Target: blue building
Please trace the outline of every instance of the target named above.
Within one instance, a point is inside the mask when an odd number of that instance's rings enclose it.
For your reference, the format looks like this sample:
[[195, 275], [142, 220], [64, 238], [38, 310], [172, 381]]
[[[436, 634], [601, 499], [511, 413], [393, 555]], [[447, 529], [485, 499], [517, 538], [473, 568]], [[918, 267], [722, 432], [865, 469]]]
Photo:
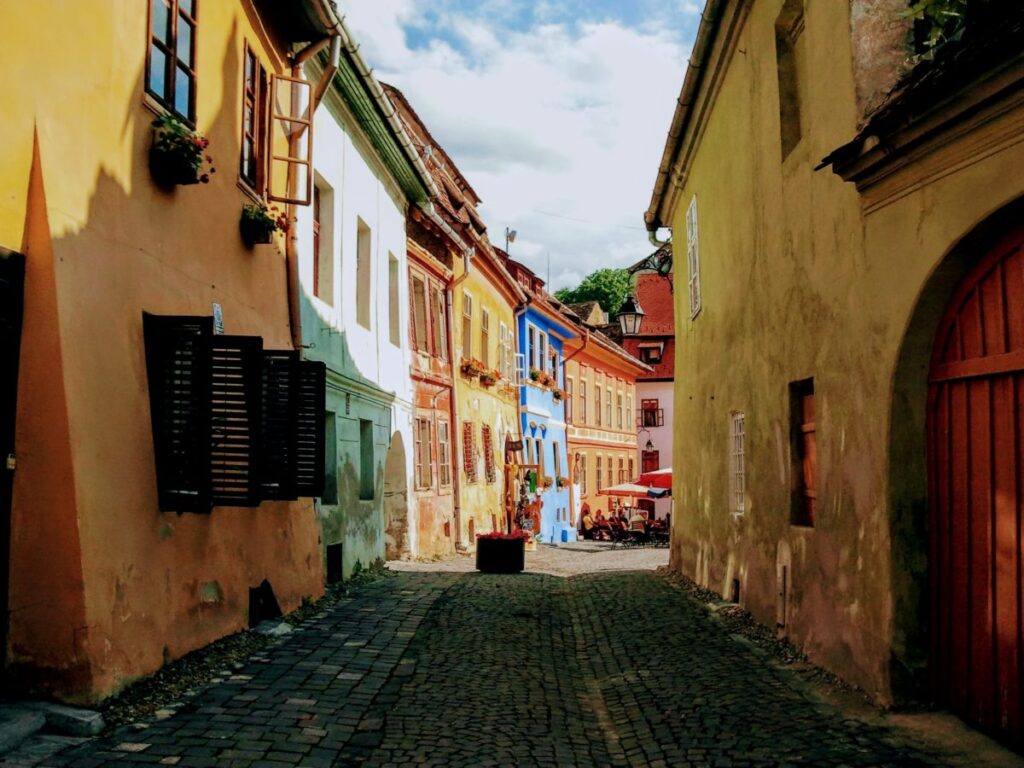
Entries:
[[570, 498], [568, 449], [564, 399], [565, 385], [564, 375], [565, 343], [579, 337], [571, 322], [561, 315], [543, 289], [544, 282], [528, 269], [502, 252], [506, 267], [527, 294], [528, 302], [517, 313], [518, 364], [520, 376], [520, 407], [524, 465], [536, 465], [539, 477], [537, 487], [542, 503], [540, 529], [540, 541], [546, 543], [568, 542], [577, 540], [577, 525]]

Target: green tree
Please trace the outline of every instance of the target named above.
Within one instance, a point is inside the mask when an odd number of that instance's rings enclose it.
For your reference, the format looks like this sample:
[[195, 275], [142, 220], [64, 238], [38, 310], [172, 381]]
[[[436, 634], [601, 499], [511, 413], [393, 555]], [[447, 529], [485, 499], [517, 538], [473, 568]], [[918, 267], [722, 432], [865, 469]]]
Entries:
[[626, 297], [632, 291], [632, 282], [630, 274], [624, 269], [603, 268], [595, 271], [584, 278], [580, 285], [573, 289], [564, 288], [555, 292], [555, 297], [564, 303], [576, 303], [590, 301], [597, 301], [603, 309], [611, 315], [618, 311]]

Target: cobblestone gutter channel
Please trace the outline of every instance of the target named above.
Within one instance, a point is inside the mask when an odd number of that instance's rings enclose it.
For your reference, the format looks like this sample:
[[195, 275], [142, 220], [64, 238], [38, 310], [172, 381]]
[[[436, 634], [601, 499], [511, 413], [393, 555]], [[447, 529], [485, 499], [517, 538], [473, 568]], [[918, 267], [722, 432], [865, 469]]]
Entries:
[[314, 617], [290, 635], [258, 652], [236, 675], [210, 686], [171, 717], [124, 728], [48, 759], [40, 765], [90, 768], [122, 762], [187, 766], [430, 766], [741, 766], [770, 765], [856, 766], [973, 765], [970, 756], [926, 749], [892, 729], [856, 718], [820, 699], [745, 643], [737, 642], [703, 605], [661, 576], [648, 572], [578, 576], [567, 579], [547, 575], [493, 576], [451, 573], [399, 573], [368, 583]]

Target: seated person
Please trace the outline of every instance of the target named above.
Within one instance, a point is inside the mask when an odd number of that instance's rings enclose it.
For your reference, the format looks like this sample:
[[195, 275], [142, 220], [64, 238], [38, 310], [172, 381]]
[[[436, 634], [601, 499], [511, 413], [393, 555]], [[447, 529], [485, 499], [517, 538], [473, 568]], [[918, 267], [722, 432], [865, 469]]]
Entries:
[[582, 512], [581, 522], [582, 528], [582, 534], [585, 539], [592, 539], [594, 536], [596, 524], [588, 506], [584, 505]]
[[598, 510], [594, 518], [594, 523], [595, 527], [594, 532], [594, 538], [597, 540], [607, 540], [609, 537], [608, 533], [609, 525], [601, 510]]
[[635, 508], [629, 518], [630, 527], [632, 527], [637, 523], [644, 525], [646, 522], [646, 518], [644, 514], [640, 510]]

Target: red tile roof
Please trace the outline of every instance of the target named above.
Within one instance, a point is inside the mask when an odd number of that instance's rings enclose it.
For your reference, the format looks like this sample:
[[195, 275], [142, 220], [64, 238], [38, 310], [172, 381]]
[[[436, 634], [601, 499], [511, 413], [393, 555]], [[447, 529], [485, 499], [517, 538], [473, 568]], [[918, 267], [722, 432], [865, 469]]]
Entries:
[[670, 280], [653, 273], [638, 273], [636, 277], [636, 297], [645, 313], [641, 326], [641, 335], [674, 335], [674, 299]]

